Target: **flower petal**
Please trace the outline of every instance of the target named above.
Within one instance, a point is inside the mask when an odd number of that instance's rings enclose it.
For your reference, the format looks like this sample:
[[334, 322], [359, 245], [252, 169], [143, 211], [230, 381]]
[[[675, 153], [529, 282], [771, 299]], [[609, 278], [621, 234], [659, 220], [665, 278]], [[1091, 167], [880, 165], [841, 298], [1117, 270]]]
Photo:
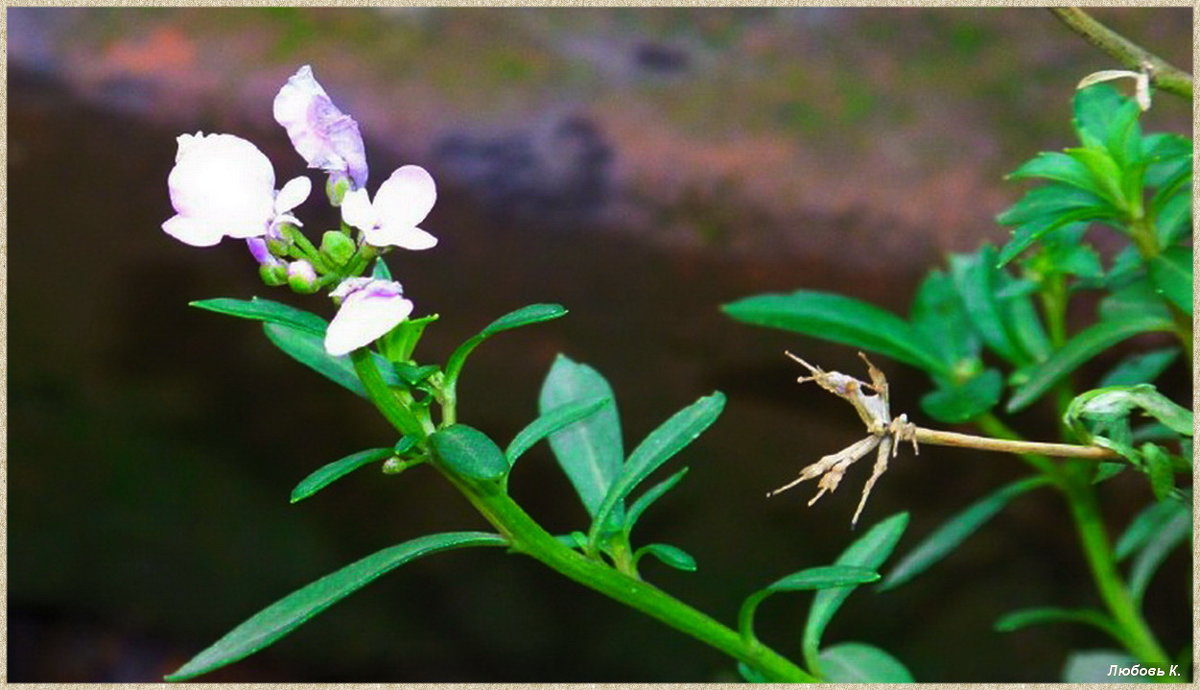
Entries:
[[374, 229], [377, 219], [374, 208], [365, 189], [357, 189], [346, 193], [342, 200], [341, 211], [343, 220], [349, 225], [366, 231]]
[[410, 227], [416, 226], [428, 215], [436, 200], [436, 185], [431, 175], [423, 168], [413, 165], [406, 165], [396, 170], [380, 187], [375, 197], [374, 203], [381, 225], [392, 225]]
[[346, 173], [360, 189], [366, 183], [368, 172], [362, 139], [356, 122], [334, 105], [326, 92], [315, 79], [310, 66], [306, 65], [298, 70], [279, 91], [272, 106], [275, 119], [285, 128], [294, 147], [311, 168], [319, 168], [332, 173]]
[[417, 227], [388, 225], [378, 229], [364, 231], [364, 238], [367, 243], [377, 247], [395, 246], [411, 250], [423, 250], [433, 248], [438, 242], [437, 238], [428, 232]]
[[280, 189], [275, 198], [274, 209], [277, 215], [284, 214], [298, 206], [306, 200], [312, 191], [312, 182], [308, 177], [300, 176], [290, 180]]
[[161, 227], [166, 233], [188, 245], [199, 247], [215, 246], [224, 236], [223, 228], [219, 225], [205, 220], [193, 218], [181, 215], [176, 215], [162, 223]]
[[355, 349], [368, 345], [385, 334], [408, 317], [415, 307], [411, 301], [395, 294], [379, 294], [369, 289], [352, 292], [344, 301], [328, 327], [325, 338], [325, 348], [328, 353], [335, 356], [344, 355]]

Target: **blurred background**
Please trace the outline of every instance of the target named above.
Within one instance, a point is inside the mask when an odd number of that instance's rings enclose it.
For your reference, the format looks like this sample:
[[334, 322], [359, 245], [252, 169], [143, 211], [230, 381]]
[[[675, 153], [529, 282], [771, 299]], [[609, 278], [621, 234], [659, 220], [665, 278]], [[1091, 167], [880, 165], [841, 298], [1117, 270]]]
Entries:
[[[856, 535], [848, 526], [867, 469], [855, 467], [842, 491], [807, 509], [810, 488], [764, 499], [806, 464], [860, 437], [858, 417], [813, 386], [798, 386], [784, 347], [828, 368], [860, 373], [853, 349], [732, 323], [717, 306], [752, 293], [832, 289], [905, 313], [918, 279], [948, 254], [1006, 238], [992, 218], [1022, 193], [1001, 177], [1039, 150], [1068, 147], [1071, 89], [1084, 74], [1117, 66], [1040, 9], [8, 9], [8, 674], [12, 681], [155, 681], [269, 602], [350, 561], [421, 534], [485, 526], [464, 501], [428, 470], [390, 476], [362, 470], [301, 504], [288, 506], [290, 488], [313, 469], [349, 453], [395, 440], [368, 405], [272, 349], [256, 325], [187, 307], [194, 298], [262, 295], [331, 316], [331, 303], [262, 286], [242, 242], [199, 250], [174, 241], [158, 228], [172, 213], [165, 187], [180, 132], [231, 132], [257, 143], [284, 181], [305, 169], [270, 113], [274, 93], [301, 64], [310, 64], [336, 103], [362, 125], [374, 187], [401, 163], [422, 164], [438, 179], [440, 200], [424, 226], [441, 239], [435, 251], [391, 254], [388, 262], [422, 313], [441, 313], [417, 354], [435, 361], [498, 315], [533, 301], [562, 302], [569, 317], [495, 338], [475, 354], [463, 376], [460, 418], [505, 442], [535, 415], [539, 384], [558, 351], [599, 368], [616, 390], [628, 449], [676, 409], [717, 388], [730, 397], [724, 417], [676, 461], [692, 473], [638, 525], [641, 540], [677, 543], [698, 558], [696, 574], [646, 564], [646, 577], [721, 620], [732, 621], [743, 596], [792, 570], [829, 563]], [[415, 562], [374, 583], [267, 650], [208, 678], [228, 681], [734, 681], [733, 662], [705, 647], [517, 556], [471, 549]], [[891, 593], [856, 592], [825, 635], [828, 642], [860, 640], [888, 648], [923, 681], [1055, 681], [1068, 650], [1112, 645], [1088, 628], [1052, 625], [1001, 635], [990, 624], [1007, 610], [1040, 605], [1086, 606], [1096, 601], [1063, 504], [1048, 492], [1024, 495], [939, 567]], [[863, 525], [907, 509], [913, 517], [898, 554], [969, 502], [1023, 473], [1009, 457], [925, 447], [918, 458], [904, 452], [874, 491]], [[552, 531], [583, 528], [585, 513], [543, 445], [517, 466], [512, 491]], [[1095, 15], [1180, 66], [1192, 64], [1190, 8], [1112, 9]], [[1152, 623], [1172, 651], [1190, 641], [1189, 554], [1174, 555], [1147, 596]], [[808, 596], [776, 597], [760, 614], [761, 637], [784, 653], [797, 653]], [[1123, 475], [1102, 492], [1114, 531], [1151, 497], [1144, 481]], [[899, 363], [880, 361], [892, 381], [893, 409], [916, 413], [926, 380]], [[1190, 108], [1161, 94], [1144, 127], [1190, 133]], [[317, 232], [337, 221], [316, 193], [298, 213]], [[1043, 408], [1015, 420], [1031, 437], [1054, 433]], [[1175, 399], [1190, 399], [1189, 375], [1181, 363], [1165, 377]]]

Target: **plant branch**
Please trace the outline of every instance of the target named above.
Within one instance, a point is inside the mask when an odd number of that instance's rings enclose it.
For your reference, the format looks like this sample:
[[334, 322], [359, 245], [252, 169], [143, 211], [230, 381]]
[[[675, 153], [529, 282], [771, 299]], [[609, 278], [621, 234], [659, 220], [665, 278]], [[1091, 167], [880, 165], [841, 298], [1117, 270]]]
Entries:
[[1003, 439], [951, 432], [914, 426], [909, 429], [913, 439], [920, 443], [1019, 454], [1036, 454], [1045, 456], [1097, 460], [1119, 459], [1120, 455], [1109, 449], [1098, 446], [1090, 446]]
[[1106, 53], [1131, 70], [1141, 70], [1147, 67], [1151, 83], [1163, 91], [1191, 100], [1193, 91], [1192, 76], [1139, 46], [1095, 19], [1085, 11], [1076, 7], [1050, 8], [1057, 18], [1090, 43]]

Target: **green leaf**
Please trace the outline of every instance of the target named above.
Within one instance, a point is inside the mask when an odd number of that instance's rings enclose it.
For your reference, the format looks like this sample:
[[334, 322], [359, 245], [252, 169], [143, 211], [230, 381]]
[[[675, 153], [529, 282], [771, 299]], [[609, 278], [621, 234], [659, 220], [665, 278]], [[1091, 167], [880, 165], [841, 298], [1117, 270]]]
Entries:
[[378, 257], [374, 264], [371, 277], [377, 280], [391, 281], [393, 280], [392, 275], [383, 257]]
[[[1101, 321], [1119, 321], [1135, 318], [1155, 317], [1161, 319], [1170, 319], [1170, 314], [1161, 297], [1155, 293], [1147, 278], [1143, 276], [1132, 280], [1128, 284], [1115, 288], [1112, 293], [1101, 299], [1098, 310]], [[1115, 265], [1113, 271], [1117, 271]]]
[[750, 324], [787, 330], [880, 353], [930, 372], [945, 372], [946, 366], [930, 352], [934, 349], [907, 322], [892, 313], [856, 299], [830, 293], [803, 290], [788, 294], [768, 294], [746, 298], [723, 306], [723, 310], [734, 319]]
[[1173, 499], [1157, 501], [1149, 505], [1138, 514], [1122, 534], [1114, 546], [1114, 556], [1118, 562], [1127, 558], [1148, 544], [1157, 534], [1161, 533], [1168, 522], [1181, 512], [1188, 513], [1188, 507], [1181, 501]]
[[1036, 187], [1028, 191], [1021, 199], [1008, 209], [997, 216], [996, 220], [999, 224], [1009, 226], [1019, 226], [1041, 218], [1056, 218], [1066, 211], [1092, 207], [1105, 209], [1112, 213], [1106, 202], [1098, 196], [1074, 187], [1053, 183]]
[[294, 592], [250, 618], [166, 678], [170, 681], [188, 680], [244, 658], [270, 645], [333, 604], [391, 570], [416, 558], [445, 550], [475, 546], [501, 546], [508, 543], [498, 535], [476, 532], [459, 532], [425, 536], [385, 549], [334, 572]]
[[1163, 501], [1175, 489], [1174, 470], [1170, 457], [1162, 448], [1152, 443], [1145, 443], [1140, 448], [1143, 461], [1150, 483], [1153, 494], [1158, 501]]
[[997, 262], [998, 267], [1002, 267], [1037, 242], [1050, 234], [1078, 223], [1113, 218], [1113, 213], [1106, 208], [1096, 207], [1088, 207], [1064, 212], [1053, 216], [1044, 216], [1024, 223], [1016, 227], [1009, 242], [1001, 249]]
[[1108, 676], [1109, 670], [1112, 665], [1124, 668], [1130, 668], [1139, 661], [1126, 652], [1119, 650], [1100, 649], [1073, 652], [1066, 661], [1063, 672], [1063, 683], [1136, 683], [1143, 682], [1140, 676]]
[[737, 670], [741, 678], [748, 683], [767, 683], [771, 682], [766, 676], [757, 670], [741, 661], [737, 663]]
[[997, 262], [995, 249], [986, 244], [973, 254], [955, 254], [950, 256], [950, 270], [956, 288], [962, 299], [974, 327], [988, 347], [1012, 363], [1020, 365], [1027, 364], [1031, 361], [1017, 344], [1009, 331], [1001, 301], [995, 295], [1003, 286], [1001, 282], [1001, 272], [996, 268]]
[[1097, 196], [1110, 203], [1115, 201], [1111, 196], [1110, 192], [1099, 185], [1087, 166], [1080, 161], [1065, 153], [1055, 152], [1041, 152], [1008, 176], [1009, 179], [1045, 178], [1066, 184]]
[[626, 533], [630, 532], [644, 511], [653, 503], [682, 480], [689, 470], [686, 466], [667, 479], [650, 488], [635, 500], [629, 509], [625, 519], [624, 526]]
[[839, 565], [831, 565], [804, 569], [773, 582], [765, 590], [771, 592], [779, 592], [828, 589], [835, 587], [851, 587], [876, 581], [881, 576], [872, 569], [857, 566]]
[[917, 289], [910, 312], [910, 321], [921, 338], [932, 345], [949, 371], [956, 376], [961, 370], [977, 367], [981, 343], [972, 327], [964, 306], [949, 276], [941, 270], [932, 270]]
[[1098, 484], [1111, 478], [1123, 472], [1129, 465], [1123, 462], [1098, 462], [1096, 473], [1091, 482], [1093, 484]]
[[677, 547], [668, 544], [652, 543], [639, 548], [634, 557], [636, 563], [644, 555], [652, 555], [664, 564], [676, 569], [689, 572], [693, 572], [697, 570], [696, 560], [689, 554]]
[[[365, 398], [368, 394], [359, 380], [353, 364], [348, 355], [334, 356], [329, 355], [324, 348], [323, 333], [318, 334], [275, 323], [265, 323], [263, 327], [268, 339], [283, 352], [302, 364], [360, 396]], [[383, 379], [389, 386], [398, 386], [402, 384], [388, 361], [375, 353], [371, 353]]]
[[1081, 140], [1089, 137], [1098, 141], [1105, 142], [1112, 138], [1114, 131], [1121, 129], [1120, 124], [1127, 116], [1120, 111], [1125, 104], [1134, 104], [1129, 99], [1125, 98], [1110, 84], [1098, 84], [1076, 91], [1073, 100], [1073, 125]]
[[716, 420], [724, 408], [725, 396], [719, 391], [701, 398], [691, 405], [678, 412], [653, 431], [634, 449], [605, 496], [595, 517], [596, 524], [605, 525], [611, 519], [621, 523], [624, 519], [613, 514], [614, 509], [635, 488], [661, 465], [680, 452], [693, 441]]
[[1012, 482], [985, 496], [950, 518], [921, 542], [910, 552], [888, 573], [879, 587], [880, 590], [888, 590], [907, 582], [947, 556], [1016, 497], [1032, 489], [1047, 483], [1045, 478], [1038, 476]]
[[1096, 355], [1124, 340], [1142, 333], [1173, 330], [1174, 326], [1170, 320], [1154, 316], [1130, 317], [1120, 322], [1100, 321], [1078, 333], [1048, 359], [1035, 366], [1029, 373], [1029, 377], [1013, 394], [1006, 407], [1006, 412], [1013, 413], [1030, 405], [1065, 376]]
[[445, 368], [447, 380], [452, 382], [456, 380], [467, 358], [475, 348], [488, 338], [503, 331], [558, 318], [566, 314], [567, 310], [560, 305], [539, 303], [525, 306], [496, 319], [476, 335], [467, 340], [454, 351], [448, 359]]
[[1172, 550], [1184, 543], [1190, 543], [1192, 523], [1192, 517], [1190, 507], [1178, 502], [1171, 501], [1179, 508], [1168, 519], [1163, 522], [1159, 530], [1148, 538], [1137, 553], [1131, 566], [1129, 581], [1129, 590], [1135, 601], [1140, 603], [1149, 583], [1156, 571]]
[[[549, 442], [558, 462], [576, 490], [590, 516], [595, 517], [606, 494], [620, 471], [624, 457], [621, 432], [615, 397], [607, 381], [594, 369], [584, 364], [577, 363], [560, 354], [553, 364], [542, 387], [539, 398], [539, 410], [542, 415], [568, 404], [605, 398], [611, 401], [586, 419], [558, 431], [549, 436]], [[617, 506], [614, 510], [614, 515], [621, 513], [623, 507]]]
[[1169, 247], [1147, 262], [1148, 276], [1156, 291], [1181, 310], [1190, 315], [1193, 311], [1193, 251], [1191, 247]]
[[998, 403], [1003, 389], [1003, 378], [998, 370], [989, 368], [961, 385], [940, 387], [922, 397], [920, 403], [923, 411], [938, 421], [946, 423], [960, 423], [968, 421], [988, 411]]
[[189, 302], [190, 306], [237, 317], [283, 325], [323, 337], [327, 327], [327, 322], [319, 316], [278, 302], [254, 297], [250, 301], [230, 298], [218, 298]]
[[915, 682], [911, 674], [903, 664], [888, 653], [881, 649], [864, 643], [848, 642], [834, 645], [821, 651], [820, 660], [824, 681], [838, 683], [910, 683]]
[[359, 468], [371, 463], [383, 460], [394, 455], [394, 450], [390, 448], [377, 448], [362, 451], [355, 453], [323, 466], [308, 476], [297, 485], [292, 492], [290, 502], [295, 503], [311, 496], [335, 481]]
[[1155, 222], [1155, 234], [1160, 246], [1169, 246], [1177, 242], [1190, 233], [1192, 226], [1192, 199], [1189, 186], [1166, 198], [1160, 203], [1152, 205]]
[[1105, 149], [1089, 147], [1066, 149], [1066, 154], [1086, 167], [1093, 179], [1096, 193], [1113, 203], [1118, 209], [1127, 209], [1129, 202], [1122, 184], [1123, 177], [1121, 168], [1111, 153]]
[[[1113, 386], [1090, 390], [1075, 397], [1064, 414], [1064, 421], [1085, 441], [1105, 432], [1104, 428], [1121, 422], [1128, 430], [1130, 417], [1134, 409], [1140, 409], [1180, 435], [1191, 436], [1193, 427], [1193, 412], [1178, 405], [1163, 395], [1151, 384], [1138, 384], [1130, 386]], [[1100, 431], [1084, 426], [1084, 422], [1101, 425]]]
[[504, 453], [510, 466], [523, 454], [542, 439], [566, 427], [590, 416], [604, 406], [612, 403], [612, 397], [603, 397], [592, 400], [573, 401], [553, 409], [537, 418], [518, 433], [509, 444]]
[[391, 362], [399, 364], [410, 362], [414, 351], [427, 326], [438, 319], [439, 315], [434, 314], [419, 318], [406, 320], [400, 323], [385, 335], [378, 339], [378, 346], [381, 353]]
[[480, 431], [463, 424], [455, 424], [438, 431], [429, 437], [433, 449], [446, 465], [458, 475], [478, 480], [490, 481], [502, 479], [509, 471], [509, 464], [504, 455], [492, 440]]
[[[898, 513], [878, 523], [848, 547], [835, 561], [835, 565], [855, 566], [877, 571], [894, 549], [908, 523], [908, 513]], [[812, 671], [817, 672], [819, 668], [818, 652], [823, 633], [835, 613], [854, 590], [855, 585], [819, 590], [815, 596], [806, 621], [803, 636], [803, 648], [805, 660]]]
[[1163, 373], [1177, 357], [1180, 350], [1174, 346], [1142, 353], [1135, 353], [1124, 358], [1100, 380], [1098, 387], [1134, 385], [1142, 383], [1151, 383]]
[[1012, 632], [1029, 626], [1050, 623], [1080, 623], [1094, 626], [1108, 633], [1120, 638], [1121, 632], [1108, 616], [1101, 612], [1093, 609], [1066, 609], [1054, 607], [1039, 607], [1014, 611], [1004, 615], [994, 623], [994, 629], [999, 632]]

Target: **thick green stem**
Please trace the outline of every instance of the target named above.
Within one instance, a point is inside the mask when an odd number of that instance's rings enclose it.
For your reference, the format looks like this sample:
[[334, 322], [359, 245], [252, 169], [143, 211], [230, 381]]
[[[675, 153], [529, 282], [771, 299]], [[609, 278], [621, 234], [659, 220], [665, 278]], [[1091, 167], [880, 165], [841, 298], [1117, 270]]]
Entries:
[[1130, 70], [1139, 71], [1145, 66], [1149, 66], [1150, 82], [1160, 89], [1191, 101], [1193, 91], [1192, 76], [1127, 39], [1098, 21], [1081, 8], [1051, 8], [1058, 19], [1089, 42], [1115, 59]]
[[383, 380], [374, 362], [369, 349], [360, 347], [349, 354], [357, 374], [367, 391], [370, 399], [389, 422], [404, 435], [416, 439], [424, 439], [434, 430], [427, 415], [423, 420], [414, 415], [411, 410]]
[[1060, 485], [1070, 507], [1087, 561], [1098, 590], [1116, 625], [1120, 629], [1127, 648], [1143, 664], [1160, 668], [1169, 667], [1169, 658], [1148, 627], [1126, 585], [1117, 571], [1111, 544], [1102, 521], [1094, 489], [1087, 477], [1089, 473], [1073, 473]]

